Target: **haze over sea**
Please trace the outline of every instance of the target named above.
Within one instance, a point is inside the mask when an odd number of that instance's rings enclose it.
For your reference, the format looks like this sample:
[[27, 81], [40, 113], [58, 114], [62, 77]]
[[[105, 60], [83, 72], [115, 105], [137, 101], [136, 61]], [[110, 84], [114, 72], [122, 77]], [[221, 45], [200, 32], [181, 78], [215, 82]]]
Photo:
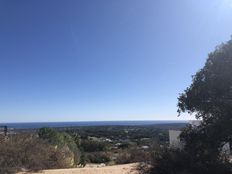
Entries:
[[138, 121], [134, 121], [130, 120], [132, 121], [88, 121], [70, 122], [38, 122], [12, 123], [3, 123], [0, 125], [8, 126], [9, 128], [20, 129], [28, 129], [46, 127], [62, 127], [89, 126], [127, 126], [146, 125], [152, 125], [163, 124], [182, 123], [186, 123], [189, 121], [183, 120], [150, 120]]

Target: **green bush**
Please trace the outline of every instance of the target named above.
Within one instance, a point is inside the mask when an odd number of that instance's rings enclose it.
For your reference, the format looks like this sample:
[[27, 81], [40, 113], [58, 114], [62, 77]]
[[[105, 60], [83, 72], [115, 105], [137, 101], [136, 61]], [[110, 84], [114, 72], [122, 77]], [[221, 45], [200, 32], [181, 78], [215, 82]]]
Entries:
[[201, 160], [200, 162], [194, 160], [192, 156], [187, 152], [183, 150], [175, 149], [164, 149], [159, 152], [155, 153], [154, 159], [152, 163], [152, 167], [148, 173], [151, 174], [221, 174], [219, 173], [227, 174], [231, 174], [232, 170], [231, 171], [231, 166], [229, 163], [217, 161], [211, 161], [210, 163], [206, 162], [204, 164]]
[[62, 133], [58, 132], [53, 129], [49, 128], [41, 128], [38, 133], [39, 137], [39, 138], [43, 139], [47, 141], [53, 145], [56, 145], [60, 147], [64, 147], [66, 146], [73, 152], [74, 156], [74, 163], [77, 164], [79, 163], [80, 157], [80, 152], [78, 148], [76, 143], [77, 139], [77, 137], [75, 137], [75, 140], [73, 137], [66, 133]]
[[99, 152], [94, 152], [96, 153], [91, 153], [87, 155], [87, 158], [88, 162], [93, 163], [106, 163], [110, 161], [110, 160], [109, 156], [105, 153]]
[[81, 148], [86, 152], [95, 152], [102, 151], [106, 150], [106, 145], [104, 143], [92, 140], [83, 140], [81, 143]]
[[38, 136], [39, 134], [39, 138], [47, 140], [48, 142], [54, 145], [62, 146], [66, 144], [63, 134], [60, 133], [51, 128], [41, 128], [40, 130], [39, 128]]

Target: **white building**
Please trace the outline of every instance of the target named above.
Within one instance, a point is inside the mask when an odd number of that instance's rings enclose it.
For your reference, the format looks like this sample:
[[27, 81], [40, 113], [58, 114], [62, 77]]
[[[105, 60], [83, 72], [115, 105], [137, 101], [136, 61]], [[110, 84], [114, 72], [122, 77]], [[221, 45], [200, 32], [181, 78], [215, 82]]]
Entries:
[[181, 148], [181, 142], [179, 137], [181, 133], [181, 131], [179, 130], [169, 130], [169, 143], [170, 147], [177, 148]]
[[[179, 137], [181, 133], [181, 131], [179, 130], [169, 130], [169, 144], [171, 148], [181, 148], [183, 147], [183, 143], [180, 141], [180, 137]], [[222, 153], [227, 154], [225, 155], [230, 155], [230, 143], [225, 143], [223, 147], [222, 148]], [[200, 125], [201, 121], [197, 120], [195, 121], [190, 121], [190, 124], [194, 127], [196, 127]]]

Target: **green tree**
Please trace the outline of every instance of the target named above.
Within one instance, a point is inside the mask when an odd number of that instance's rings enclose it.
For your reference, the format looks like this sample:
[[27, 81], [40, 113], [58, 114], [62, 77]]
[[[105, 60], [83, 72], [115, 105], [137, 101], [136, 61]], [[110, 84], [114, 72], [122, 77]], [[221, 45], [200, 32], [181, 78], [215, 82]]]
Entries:
[[201, 69], [193, 76], [192, 83], [178, 98], [178, 109], [179, 115], [184, 112], [195, 115], [196, 118], [203, 120], [199, 126], [188, 126], [182, 131], [181, 138], [184, 142], [184, 147], [182, 150], [178, 149], [167, 149], [155, 155], [152, 167], [150, 173], [155, 174], [206, 174], [204, 173], [217, 174], [219, 173], [228, 174], [232, 173], [232, 167], [227, 158], [221, 154], [221, 149], [225, 142], [230, 142], [232, 139], [232, 40], [230, 40], [226, 43], [222, 44], [216, 48], [216, 50], [209, 54], [206, 62], [203, 68]]
[[187, 112], [191, 114], [195, 114], [197, 119], [202, 119], [203, 121], [201, 126], [205, 129], [202, 130], [205, 131], [208, 136], [213, 136], [215, 140], [222, 142], [231, 141], [232, 137], [232, 72], [232, 40], [229, 40], [228, 42], [217, 47], [215, 51], [209, 54], [208, 58], [203, 68], [198, 71], [193, 77], [192, 84], [180, 95], [178, 105], [178, 113]]
[[227, 162], [227, 158], [222, 157], [220, 148], [221, 149], [225, 142], [231, 142], [232, 138], [232, 67], [232, 40], [230, 40], [226, 43], [224, 43], [217, 47], [215, 51], [209, 54], [206, 62], [203, 68], [201, 69], [193, 76], [192, 83], [178, 98], [178, 110], [179, 114], [186, 112], [190, 114], [194, 114], [197, 119], [201, 119], [202, 121], [201, 125], [197, 127], [191, 126], [186, 127], [180, 137], [185, 141], [185, 150], [191, 157], [193, 161], [203, 165], [208, 165], [210, 166], [217, 163], [223, 163]]
[[63, 135], [59, 133], [53, 129], [51, 128], [45, 128], [47, 127], [39, 129], [38, 133], [39, 137], [39, 138], [47, 140], [48, 142], [54, 145], [59, 145], [63, 146], [65, 144]]
[[178, 105], [178, 113], [187, 112], [191, 114], [195, 114], [197, 119], [202, 119], [201, 131], [204, 132], [205, 139], [208, 139], [218, 146], [223, 146], [222, 142], [228, 142], [232, 140], [232, 75], [232, 40], [229, 40], [228, 42], [217, 47], [215, 51], [209, 54], [208, 58], [203, 68], [198, 71], [193, 77], [192, 84], [180, 95]]
[[78, 141], [76, 136], [75, 139], [67, 133], [62, 133], [58, 132], [55, 130], [51, 128], [41, 128], [38, 133], [39, 137], [40, 138], [46, 140], [50, 143], [59, 147], [64, 147], [66, 146], [73, 152], [74, 156], [74, 163], [77, 164], [78, 164], [80, 157], [80, 152], [77, 146], [76, 141]]

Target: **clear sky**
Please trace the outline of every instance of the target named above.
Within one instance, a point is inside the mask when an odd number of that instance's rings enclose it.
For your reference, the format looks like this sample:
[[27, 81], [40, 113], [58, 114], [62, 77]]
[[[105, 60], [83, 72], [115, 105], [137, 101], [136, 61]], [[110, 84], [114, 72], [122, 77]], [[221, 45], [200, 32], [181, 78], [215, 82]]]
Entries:
[[232, 0], [107, 0], [40, 0], [36, 1], [26, 0], [21, 1], [15, 0], [0, 0], [0, 122], [62, 121], [129, 120], [162, 120], [189, 119], [189, 117], [177, 117], [176, 107], [178, 94], [184, 90], [191, 82], [191, 77], [197, 70], [203, 66], [209, 52], [214, 50], [215, 46], [229, 39], [232, 32]]

